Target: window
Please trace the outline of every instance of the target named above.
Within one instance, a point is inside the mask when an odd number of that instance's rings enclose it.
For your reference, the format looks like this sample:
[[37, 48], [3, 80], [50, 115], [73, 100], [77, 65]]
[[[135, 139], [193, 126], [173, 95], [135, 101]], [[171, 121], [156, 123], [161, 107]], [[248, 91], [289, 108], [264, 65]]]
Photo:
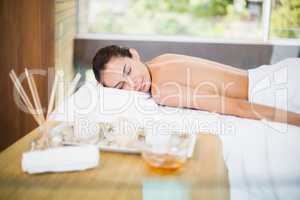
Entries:
[[271, 21], [271, 37], [276, 38], [300, 38], [300, 0], [273, 0], [272, 10]]
[[266, 40], [270, 38], [300, 38], [299, 28], [300, 28], [300, 0], [79, 0], [79, 33], [112, 34], [122, 35], [143, 36], [185, 36], [207, 38], [217, 38], [245, 40]]

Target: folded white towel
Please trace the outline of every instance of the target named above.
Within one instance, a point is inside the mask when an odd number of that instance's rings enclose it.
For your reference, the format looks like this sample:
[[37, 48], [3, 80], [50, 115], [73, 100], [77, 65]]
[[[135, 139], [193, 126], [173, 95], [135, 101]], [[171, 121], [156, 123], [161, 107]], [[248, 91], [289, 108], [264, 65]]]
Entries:
[[269, 106], [300, 113], [300, 88], [298, 87], [300, 82], [299, 80], [300, 68], [300, 58], [289, 58], [277, 63], [272, 65], [264, 65], [254, 69], [250, 69], [248, 72], [249, 78], [249, 101], [251, 102]]
[[22, 158], [22, 170], [31, 174], [37, 173], [52, 172], [80, 171], [83, 170], [95, 167], [99, 164], [99, 150], [96, 146], [88, 145], [86, 146], [70, 146], [64, 147], [50, 148], [46, 150], [38, 151], [32, 151], [23, 153]]

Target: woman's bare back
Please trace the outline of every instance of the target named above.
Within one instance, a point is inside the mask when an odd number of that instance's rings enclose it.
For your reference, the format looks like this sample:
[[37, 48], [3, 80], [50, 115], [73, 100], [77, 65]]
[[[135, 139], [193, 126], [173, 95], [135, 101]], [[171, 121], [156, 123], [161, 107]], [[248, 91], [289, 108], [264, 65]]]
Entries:
[[178, 84], [193, 88], [198, 93], [203, 94], [216, 95], [248, 100], [248, 75], [246, 71], [222, 64], [199, 58], [174, 54], [163, 54], [146, 63], [149, 67], [152, 79], [152, 85], [155, 86], [163, 84], [175, 85]]

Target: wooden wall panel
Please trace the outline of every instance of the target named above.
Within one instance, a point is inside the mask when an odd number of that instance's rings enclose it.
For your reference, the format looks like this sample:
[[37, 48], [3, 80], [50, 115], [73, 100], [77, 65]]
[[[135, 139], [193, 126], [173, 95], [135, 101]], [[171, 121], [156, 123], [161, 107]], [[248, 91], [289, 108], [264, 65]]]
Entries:
[[1, 68], [0, 79], [0, 94], [1, 98], [0, 109], [1, 114], [0, 117], [0, 125], [1, 133], [0, 148], [2, 149], [19, 137], [20, 131], [20, 113], [15, 104], [13, 99], [12, 92], [12, 84], [9, 80], [8, 74], [11, 68], [18, 65], [18, 49], [17, 47], [19, 42], [18, 31], [19, 28], [18, 23], [18, 16], [17, 14], [9, 16], [10, 13], [18, 13], [18, 8], [9, 3], [9, 1], [0, 1], [0, 22], [2, 29], [0, 32], [0, 64]]
[[[37, 126], [31, 115], [23, 112], [17, 107], [13, 99], [13, 87], [8, 74], [12, 68], [19, 74], [24, 71], [25, 67], [32, 69], [41, 69], [47, 71], [49, 67], [54, 67], [54, 0], [41, 1], [39, 0], [0, 0], [0, 22], [1, 26], [0, 37], [0, 65], [2, 70], [0, 74], [0, 94], [1, 98], [0, 109], [1, 114], [0, 119], [0, 129], [1, 135], [0, 146], [0, 150], [5, 148], [12, 143]], [[36, 77], [38, 90], [44, 107], [47, 105], [47, 76], [41, 77]]]
[[[75, 69], [73, 63], [73, 54], [74, 40], [76, 32], [76, 18], [77, 0], [56, 0], [55, 3], [55, 62], [55, 69], [64, 71], [65, 77], [65, 81], [70, 82], [73, 78], [75, 73]], [[63, 99], [65, 94], [63, 90], [59, 89], [59, 94], [56, 100], [59, 102]], [[66, 87], [62, 89], [67, 89]]]

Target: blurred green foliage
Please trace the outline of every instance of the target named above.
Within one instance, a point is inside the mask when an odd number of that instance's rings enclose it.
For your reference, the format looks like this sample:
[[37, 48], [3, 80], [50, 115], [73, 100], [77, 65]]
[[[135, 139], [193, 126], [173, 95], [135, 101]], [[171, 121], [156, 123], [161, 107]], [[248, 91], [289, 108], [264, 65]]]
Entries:
[[242, 39], [250, 38], [255, 39], [260, 38], [262, 33], [260, 19], [251, 19], [247, 9], [238, 12], [234, 9], [233, 0], [129, 0], [127, 9], [121, 11], [115, 12], [103, 5], [102, 4], [96, 21], [89, 25], [89, 32], [136, 35], [169, 35], [210, 37]]
[[190, 9], [191, 12], [196, 16], [202, 17], [205, 16], [223, 16], [227, 14], [227, 7], [234, 2], [232, 1], [234, 0], [213, 0], [203, 3], [199, 3]]
[[278, 0], [273, 2], [273, 9], [271, 21], [271, 34], [275, 36], [287, 38], [300, 38], [300, 0]]
[[[242, 39], [248, 38], [257, 39], [262, 38], [262, 34], [261, 19], [252, 19], [248, 9], [244, 8], [244, 10], [237, 12], [233, 4], [233, 0], [128, 0], [128, 8], [119, 12], [112, 12], [110, 8], [105, 8], [105, 6], [101, 6], [101, 10], [98, 15], [96, 22], [89, 25], [89, 32], [102, 33], [130, 34], [139, 35], [183, 35], [207, 37], [239, 38]], [[273, 4], [271, 20], [271, 35], [277, 37], [296, 38], [300, 38], [300, 0], [273, 0]]]
[[196, 1], [190, 0], [154, 0], [150, 1], [144, 0], [131, 0], [131, 4], [133, 5], [137, 5], [149, 11], [160, 11], [167, 12], [184, 13], [188, 13], [192, 14], [196, 16], [216, 16], [220, 15], [220, 16], [228, 14], [227, 13], [227, 6], [233, 3], [233, 0], [201, 0]]

